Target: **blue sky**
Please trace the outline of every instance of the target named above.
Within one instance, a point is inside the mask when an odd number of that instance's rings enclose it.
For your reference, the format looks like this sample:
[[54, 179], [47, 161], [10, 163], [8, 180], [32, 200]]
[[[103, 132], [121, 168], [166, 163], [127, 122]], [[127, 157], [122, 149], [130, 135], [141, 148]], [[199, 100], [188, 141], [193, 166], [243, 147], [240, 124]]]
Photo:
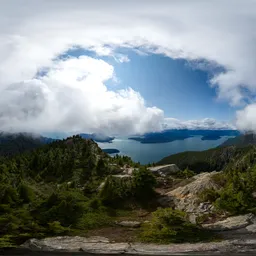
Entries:
[[210, 86], [209, 79], [218, 72], [223, 71], [220, 67], [213, 70], [200, 70], [193, 67], [193, 63], [189, 63], [187, 60], [179, 59], [173, 59], [160, 54], [140, 54], [130, 49], [117, 49], [118, 54], [123, 54], [129, 58], [129, 61], [120, 63], [111, 56], [98, 56], [95, 52], [79, 48], [75, 48], [64, 53], [59, 58], [86, 56], [102, 59], [112, 65], [114, 68], [118, 83], [112, 80], [107, 81], [105, 84], [111, 90], [118, 90], [130, 87], [141, 94], [146, 101], [146, 104], [151, 107], [156, 106], [164, 111], [166, 117], [176, 118], [183, 120], [198, 120], [206, 118], [212, 118], [220, 121], [231, 122], [235, 117], [235, 108], [231, 107], [227, 101], [217, 99], [216, 88]]

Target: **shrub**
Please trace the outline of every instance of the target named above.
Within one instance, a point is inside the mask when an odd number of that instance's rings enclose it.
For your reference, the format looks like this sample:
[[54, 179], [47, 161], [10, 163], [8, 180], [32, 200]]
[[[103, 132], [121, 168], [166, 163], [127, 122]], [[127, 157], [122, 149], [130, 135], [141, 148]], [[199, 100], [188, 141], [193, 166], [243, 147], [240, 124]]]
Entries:
[[32, 201], [35, 197], [34, 191], [26, 184], [25, 183], [21, 183], [18, 188], [18, 190], [19, 196], [23, 203], [28, 203]]
[[97, 228], [108, 225], [111, 223], [112, 219], [111, 219], [106, 212], [102, 212], [98, 211], [100, 212], [88, 212], [82, 215], [82, 216], [78, 221], [75, 226], [78, 229], [83, 229], [87, 230]]
[[181, 171], [179, 171], [175, 174], [174, 175], [175, 177], [183, 179], [188, 179], [196, 175], [195, 172], [192, 171], [187, 168], [185, 170]]
[[0, 188], [1, 193], [0, 194], [0, 204], [8, 204], [13, 205], [19, 202], [19, 197], [16, 189], [15, 189], [9, 184], [7, 185], [1, 185]]
[[57, 235], [68, 233], [67, 232], [71, 229], [63, 227], [60, 223], [59, 221], [54, 221], [49, 223], [48, 224], [48, 230], [47, 230], [50, 234]]
[[227, 182], [227, 178], [225, 174], [223, 173], [218, 173], [216, 174], [211, 177], [212, 181], [215, 181], [213, 182], [221, 187], [225, 186]]
[[153, 213], [153, 216], [150, 222], [146, 224], [144, 224], [142, 233], [140, 235], [141, 240], [147, 242], [165, 243], [180, 242], [195, 242], [203, 240], [208, 240], [211, 236], [211, 234], [205, 231], [201, 230], [195, 225], [191, 223], [187, 220], [186, 214], [183, 212], [178, 210], [174, 210], [170, 208], [163, 209], [159, 209]]
[[218, 191], [217, 191], [213, 189], [206, 188], [206, 189], [201, 192], [199, 196], [200, 200], [203, 202], [210, 202], [212, 203], [216, 201], [219, 197], [220, 196]]
[[220, 197], [216, 200], [215, 205], [217, 209], [227, 211], [232, 214], [236, 214], [243, 213], [247, 211], [247, 209], [252, 208], [253, 206], [254, 199], [252, 197], [251, 193], [249, 193], [245, 190], [236, 190], [233, 183], [230, 183], [228, 186], [223, 189], [220, 193]]
[[57, 193], [53, 193], [46, 201], [46, 202], [41, 205], [39, 209], [41, 213], [40, 214], [42, 221], [49, 223], [55, 221], [59, 221], [62, 226], [66, 227], [76, 223], [77, 221], [82, 215], [85, 209], [85, 204], [86, 198], [78, 191], [70, 189], [66, 191], [60, 191]]
[[133, 197], [134, 191], [133, 183], [131, 178], [119, 178], [111, 176], [109, 176], [106, 180], [104, 185], [99, 195], [102, 201], [105, 205], [118, 206], [119, 203], [123, 203], [123, 202], [128, 199]]
[[157, 184], [156, 177], [155, 179], [154, 175], [146, 168], [144, 166], [133, 172], [133, 181], [135, 192], [135, 197], [139, 199], [146, 199], [150, 197], [154, 194], [154, 189]]

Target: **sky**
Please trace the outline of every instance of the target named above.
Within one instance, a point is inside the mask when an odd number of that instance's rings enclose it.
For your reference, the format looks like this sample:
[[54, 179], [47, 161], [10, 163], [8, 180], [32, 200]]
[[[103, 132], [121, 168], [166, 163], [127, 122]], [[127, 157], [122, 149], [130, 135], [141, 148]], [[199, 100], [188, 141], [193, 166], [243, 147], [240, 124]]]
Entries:
[[256, 0], [250, 0], [221, 0], [208, 1], [200, 0], [180, 0], [136, 1], [96, 0], [92, 1], [68, 0], [2, 0], [0, 12], [0, 130], [5, 131], [42, 133], [47, 132], [93, 132], [124, 135], [158, 131], [169, 128], [256, 130], [256, 102], [255, 98], [256, 84], [256, 29]]

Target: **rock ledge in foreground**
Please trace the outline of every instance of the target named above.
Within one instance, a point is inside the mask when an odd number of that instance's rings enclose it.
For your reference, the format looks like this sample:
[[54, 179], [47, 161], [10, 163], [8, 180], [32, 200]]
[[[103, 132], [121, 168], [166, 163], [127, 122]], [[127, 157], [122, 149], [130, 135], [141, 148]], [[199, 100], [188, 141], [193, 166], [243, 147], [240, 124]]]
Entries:
[[92, 237], [88, 238], [75, 236], [76, 237], [63, 236], [65, 237], [59, 237], [40, 239], [30, 239], [22, 245], [22, 248], [26, 248], [33, 251], [44, 251], [67, 252], [81, 252], [97, 254], [126, 254], [149, 255], [168, 255], [177, 253], [200, 252], [204, 253], [209, 252], [213, 253], [238, 252], [246, 252], [244, 251], [256, 252], [256, 239], [244, 240], [246, 241], [238, 240], [230, 240], [218, 242], [201, 243], [189, 244], [191, 243], [162, 245], [153, 244], [127, 243], [112, 243], [107, 238], [101, 237]]

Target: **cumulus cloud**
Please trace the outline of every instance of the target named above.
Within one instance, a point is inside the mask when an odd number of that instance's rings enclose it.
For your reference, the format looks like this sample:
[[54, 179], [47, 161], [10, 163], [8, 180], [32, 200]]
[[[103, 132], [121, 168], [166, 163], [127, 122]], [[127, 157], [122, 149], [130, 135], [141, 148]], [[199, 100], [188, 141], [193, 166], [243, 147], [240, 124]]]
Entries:
[[[2, 0], [0, 12], [0, 65], [1, 127], [15, 126], [26, 127], [30, 124], [38, 127], [44, 124], [32, 122], [31, 115], [39, 122], [44, 116], [47, 121], [55, 123], [55, 118], [47, 117], [46, 113], [50, 114], [48, 107], [53, 105], [53, 111], [60, 109], [65, 112], [71, 121], [79, 107], [87, 107], [85, 100], [90, 102], [92, 98], [86, 97], [82, 100], [79, 79], [88, 85], [92, 75], [84, 74], [86, 78], [78, 72], [81, 77], [75, 78], [76, 71], [68, 71], [69, 75], [64, 74], [56, 65], [64, 65], [64, 63], [55, 64], [55, 58], [75, 45], [87, 49], [95, 50], [100, 55], [113, 55], [120, 62], [129, 61], [127, 56], [118, 55], [116, 49], [120, 47], [128, 47], [142, 53], [156, 53], [163, 54], [172, 58], [183, 58], [191, 61], [204, 60], [211, 65], [203, 65], [204, 69], [217, 65], [223, 67], [223, 71], [214, 74], [210, 82], [212, 86], [216, 87], [219, 99], [227, 100], [234, 106], [247, 103], [248, 97], [247, 89], [250, 93], [255, 93], [256, 87], [256, 64], [255, 60], [256, 48], [256, 32], [255, 28], [256, 10], [256, 2], [252, 0], [245, 1], [237, 0], [230, 1], [226, 0], [206, 1], [198, 0], [167, 1], [163, 0], [155, 1], [134, 1], [100, 0], [88, 1], [28, 0], [24, 2], [13, 0]], [[97, 104], [107, 108], [96, 108], [96, 116], [88, 106], [87, 117], [95, 126], [100, 116], [104, 115], [112, 120], [110, 127], [119, 127], [121, 131], [127, 127], [123, 124], [124, 118], [119, 122], [113, 122], [114, 118], [124, 111], [130, 121], [134, 123], [133, 127], [134, 131], [158, 127], [155, 122], [163, 113], [156, 108], [147, 108], [144, 101], [139, 94], [131, 90], [115, 93], [107, 90], [104, 86], [104, 79], [110, 79], [112, 75], [106, 78], [102, 72], [99, 79], [93, 76], [96, 81], [96, 88], [105, 88], [106, 98], [98, 98]], [[51, 71], [43, 78], [35, 78], [36, 73], [44, 67], [50, 67]], [[136, 105], [140, 110], [140, 116], [135, 112], [134, 116], [128, 115], [130, 105]], [[73, 129], [86, 128], [83, 121], [75, 123]], [[18, 104], [12, 103], [6, 108], [8, 98], [10, 102], [15, 100], [21, 104], [21, 108], [17, 109]], [[115, 108], [110, 107], [109, 101], [111, 97], [115, 98]], [[245, 116], [252, 117], [247, 111], [252, 110], [253, 106], [244, 109]], [[68, 126], [60, 111], [63, 120], [58, 125]], [[103, 120], [99, 127], [105, 128], [106, 126]], [[67, 81], [76, 82], [72, 85], [67, 86]], [[120, 100], [128, 108], [120, 107]], [[241, 120], [241, 116], [238, 112], [238, 124]], [[29, 101], [23, 102], [28, 97]]]
[[115, 92], [107, 89], [104, 82], [112, 78], [114, 73], [113, 67], [104, 61], [84, 56], [77, 58], [71, 58], [64, 60], [57, 60], [49, 69], [47, 73], [40, 77], [28, 80], [21, 83], [13, 84], [2, 91], [0, 98], [0, 119], [1, 129], [7, 131], [13, 131], [54, 132], [60, 131], [79, 132], [104, 132], [108, 134], [116, 133], [121, 134], [143, 133], [149, 131], [161, 129], [160, 123], [163, 119], [163, 111], [155, 107], [147, 108], [141, 95], [130, 88], [126, 90], [122, 90]]
[[174, 118], [165, 118], [163, 126], [166, 129], [186, 129], [195, 130], [200, 129], [204, 130], [231, 129], [235, 129], [237, 128], [233, 125], [229, 123], [225, 122], [221, 122], [211, 118], [205, 118], [201, 120], [187, 120], [185, 121]]
[[250, 104], [243, 109], [244, 110], [237, 111], [237, 125], [238, 129], [246, 131], [256, 131], [256, 103], [252, 104]]

